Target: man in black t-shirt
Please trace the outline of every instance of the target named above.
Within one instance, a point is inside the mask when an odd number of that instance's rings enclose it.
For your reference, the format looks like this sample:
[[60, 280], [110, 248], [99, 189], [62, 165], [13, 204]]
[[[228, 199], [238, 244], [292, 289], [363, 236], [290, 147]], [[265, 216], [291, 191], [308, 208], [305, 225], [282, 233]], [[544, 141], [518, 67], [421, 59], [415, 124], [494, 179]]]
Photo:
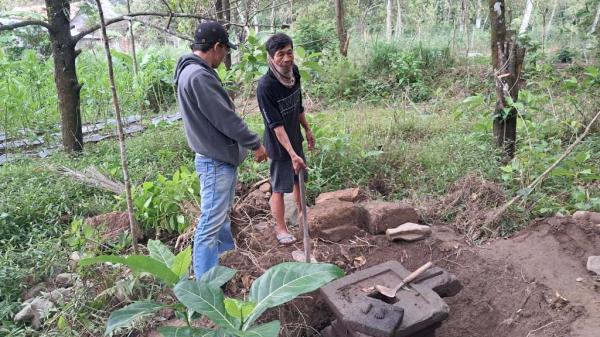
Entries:
[[266, 44], [269, 70], [260, 80], [257, 90], [257, 97], [259, 105], [265, 124], [264, 144], [270, 159], [270, 175], [272, 188], [271, 207], [272, 213], [276, 223], [275, 229], [278, 242], [285, 245], [294, 243], [297, 239], [289, 233], [285, 223], [284, 210], [284, 193], [293, 193], [298, 206], [300, 201], [298, 178], [298, 171], [306, 169], [305, 159], [302, 145], [303, 139], [300, 127], [304, 128], [309, 151], [314, 148], [314, 138], [305, 116], [302, 100], [300, 77], [298, 69], [294, 64], [293, 43], [290, 37], [281, 32], [270, 37]]

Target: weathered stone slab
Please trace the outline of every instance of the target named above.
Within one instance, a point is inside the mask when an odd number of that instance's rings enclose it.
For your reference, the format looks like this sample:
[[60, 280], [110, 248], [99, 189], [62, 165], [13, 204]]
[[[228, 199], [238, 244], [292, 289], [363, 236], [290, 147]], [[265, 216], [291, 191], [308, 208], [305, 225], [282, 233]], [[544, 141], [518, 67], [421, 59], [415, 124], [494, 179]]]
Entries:
[[320, 230], [319, 237], [326, 240], [337, 242], [341, 241], [345, 239], [350, 239], [357, 235], [360, 230], [357, 226], [345, 225], [343, 226], [339, 226], [337, 227]]
[[[361, 319], [359, 307], [364, 303], [376, 299], [369, 297], [374, 286], [378, 284], [390, 287], [396, 286], [403, 279], [411, 273], [396, 261], [388, 261], [388, 262], [360, 271], [330, 283], [321, 289], [321, 293], [339, 320], [347, 327], [353, 322]], [[401, 324], [395, 331], [393, 336], [400, 337], [410, 336], [443, 321], [448, 317], [449, 309], [447, 305], [432, 289], [420, 284], [411, 284], [397, 292], [394, 306], [404, 309], [404, 314]], [[352, 326], [353, 330], [375, 336], [371, 331], [359, 326]], [[377, 321], [371, 321], [375, 326]], [[385, 304], [382, 300], [378, 302]]]
[[336, 200], [329, 200], [311, 207], [308, 213], [308, 222], [310, 230], [317, 233], [323, 230], [343, 226], [349, 226], [364, 227], [366, 223], [366, 215], [363, 208], [361, 206], [348, 202]]
[[599, 212], [585, 211], [576, 211], [572, 216], [574, 219], [579, 220], [586, 220], [591, 222], [595, 224], [600, 222], [600, 214]]
[[271, 184], [267, 182], [259, 186], [259, 190], [264, 193], [266, 193], [271, 192]]
[[367, 213], [367, 225], [365, 228], [370, 234], [382, 234], [388, 229], [397, 227], [407, 222], [418, 223], [419, 217], [415, 209], [410, 205], [403, 203], [398, 203], [379, 201], [371, 201], [362, 204]]
[[600, 275], [600, 256], [589, 256], [587, 262], [587, 270], [591, 272], [597, 274], [595, 275]]
[[351, 202], [355, 202], [362, 201], [367, 199], [366, 193], [359, 188], [351, 188], [347, 189], [341, 190], [336, 191], [323, 193], [318, 196], [315, 201], [315, 204], [319, 204], [328, 200], [335, 200]]
[[463, 287], [459, 280], [455, 276], [444, 269], [437, 267], [432, 267], [413, 282], [414, 283], [428, 287], [438, 294], [441, 298], [454, 296], [461, 291]]

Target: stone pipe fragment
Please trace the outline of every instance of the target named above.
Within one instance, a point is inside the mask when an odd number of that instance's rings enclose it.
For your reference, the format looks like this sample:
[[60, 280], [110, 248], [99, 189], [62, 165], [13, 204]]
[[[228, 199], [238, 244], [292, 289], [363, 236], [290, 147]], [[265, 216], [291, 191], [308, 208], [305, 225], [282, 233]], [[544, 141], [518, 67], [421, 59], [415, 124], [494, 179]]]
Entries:
[[408, 222], [401, 225], [395, 228], [391, 228], [386, 230], [386, 236], [389, 241], [401, 240], [408, 241], [414, 241], [423, 239], [431, 234], [431, 229], [429, 226], [412, 223]]

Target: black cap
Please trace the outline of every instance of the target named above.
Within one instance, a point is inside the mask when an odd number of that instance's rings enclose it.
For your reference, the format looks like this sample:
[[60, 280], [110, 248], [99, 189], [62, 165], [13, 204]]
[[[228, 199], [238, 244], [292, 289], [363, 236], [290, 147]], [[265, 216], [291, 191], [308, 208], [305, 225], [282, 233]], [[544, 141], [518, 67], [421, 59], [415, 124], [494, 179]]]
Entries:
[[213, 21], [208, 21], [200, 24], [197, 29], [194, 36], [194, 45], [212, 45], [218, 42], [224, 44], [228, 45], [231, 49], [237, 49], [237, 46], [233, 44], [229, 41], [228, 34], [224, 27], [220, 23]]

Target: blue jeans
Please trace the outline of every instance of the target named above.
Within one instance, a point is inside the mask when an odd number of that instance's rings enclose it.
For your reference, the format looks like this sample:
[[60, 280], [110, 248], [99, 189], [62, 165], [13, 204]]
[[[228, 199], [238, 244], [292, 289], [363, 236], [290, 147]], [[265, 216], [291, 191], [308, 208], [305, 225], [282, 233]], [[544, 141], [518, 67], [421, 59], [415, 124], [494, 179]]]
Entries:
[[233, 205], [237, 171], [235, 166], [204, 156], [196, 154], [195, 162], [196, 170], [200, 179], [201, 213], [195, 233], [193, 251], [193, 266], [196, 279], [200, 279], [201, 275], [218, 264], [220, 254], [226, 251], [234, 249], [235, 245], [231, 230], [231, 224], [229, 213]]

